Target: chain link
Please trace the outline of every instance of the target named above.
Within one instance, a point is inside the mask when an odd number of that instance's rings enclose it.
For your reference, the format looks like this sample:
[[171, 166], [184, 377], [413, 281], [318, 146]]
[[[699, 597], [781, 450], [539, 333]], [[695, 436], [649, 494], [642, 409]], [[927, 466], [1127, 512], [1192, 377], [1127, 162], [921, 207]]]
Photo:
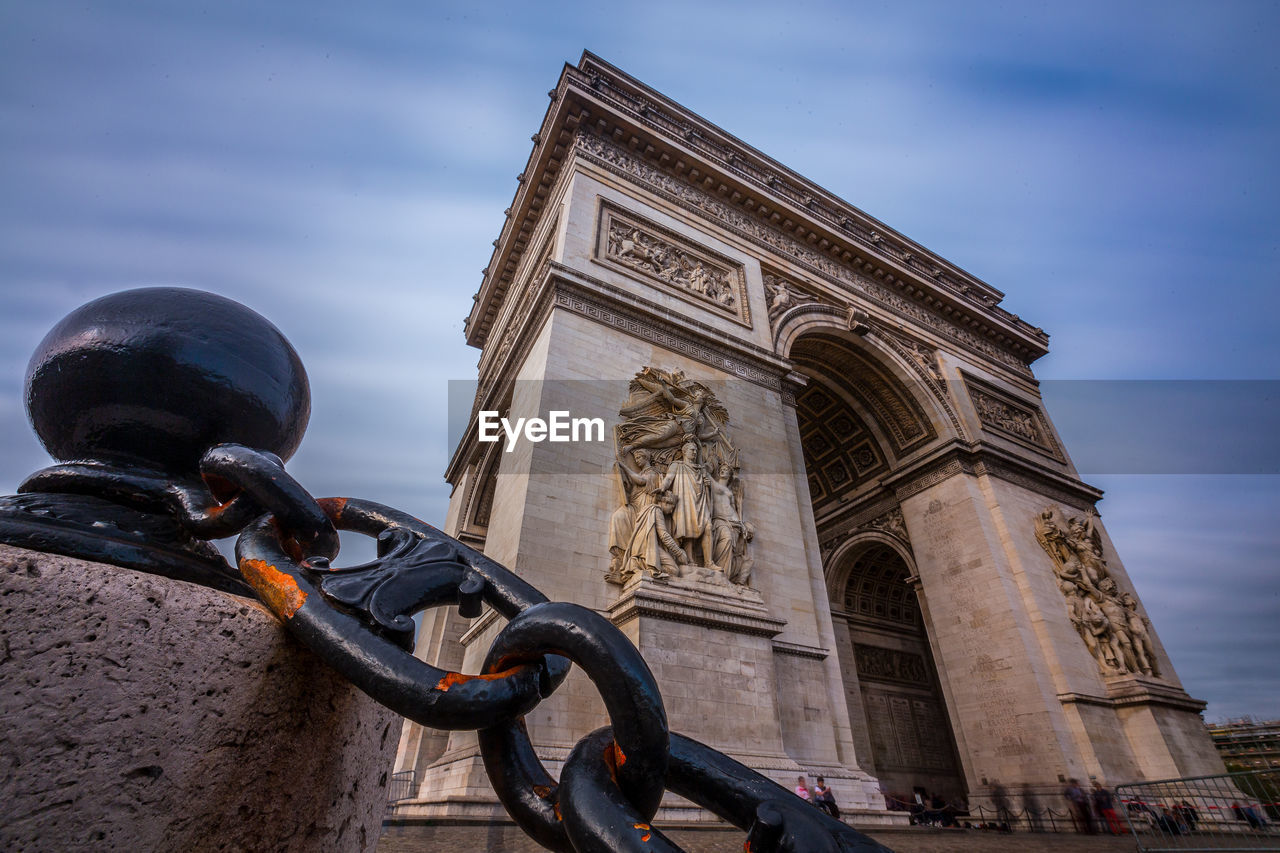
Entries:
[[[224, 529], [214, 518], [250, 515], [250, 508], [269, 512], [246, 526], [235, 545], [239, 570], [258, 596], [300, 641], [378, 702], [420, 725], [449, 730], [476, 730], [484, 765], [500, 801], [519, 825], [544, 848], [568, 853], [681, 850], [651, 824], [666, 789], [690, 800], [748, 832], [745, 849], [754, 853], [888, 853], [885, 847], [798, 798], [788, 790], [710, 747], [670, 731], [657, 682], [635, 646], [605, 617], [580, 605], [552, 601], [495, 561], [412, 516], [372, 502], [342, 498], [314, 499], [268, 455], [234, 445], [219, 445], [206, 454], [201, 471], [222, 502], [186, 496], [188, 519], [200, 529]], [[579, 665], [598, 688], [612, 724], [582, 737], [566, 759], [559, 783], [550, 777], [534, 751], [523, 717], [566, 678], [571, 662]], [[491, 645], [479, 676], [439, 670], [413, 655], [413, 614], [429, 607], [458, 605], [463, 616], [478, 616], [483, 601], [509, 621]], [[377, 558], [360, 566], [333, 569], [339, 528], [376, 538]]]

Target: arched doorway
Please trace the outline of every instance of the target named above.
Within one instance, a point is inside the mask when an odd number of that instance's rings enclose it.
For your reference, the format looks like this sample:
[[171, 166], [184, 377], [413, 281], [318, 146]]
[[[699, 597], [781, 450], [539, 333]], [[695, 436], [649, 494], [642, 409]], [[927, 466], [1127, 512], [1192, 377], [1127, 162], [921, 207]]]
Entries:
[[916, 592], [909, 582], [911, 571], [896, 547], [874, 538], [845, 549], [835, 556], [834, 576], [846, 578], [831, 603], [851, 720], [863, 732], [870, 749], [869, 761], [859, 755], [860, 762], [878, 777], [885, 792], [910, 800], [917, 789], [927, 794], [937, 793], [952, 803], [965, 798], [965, 785]]
[[796, 395], [796, 409], [815, 523], [822, 549], [837, 648], [858, 762], [880, 780], [883, 792], [912, 800], [916, 789], [955, 802], [966, 798], [966, 787], [921, 608], [911, 581], [913, 561], [908, 533], [886, 478], [948, 437], [947, 419], [938, 415], [909, 370], [872, 342], [830, 328], [809, 330], [794, 339], [788, 355], [809, 384]]

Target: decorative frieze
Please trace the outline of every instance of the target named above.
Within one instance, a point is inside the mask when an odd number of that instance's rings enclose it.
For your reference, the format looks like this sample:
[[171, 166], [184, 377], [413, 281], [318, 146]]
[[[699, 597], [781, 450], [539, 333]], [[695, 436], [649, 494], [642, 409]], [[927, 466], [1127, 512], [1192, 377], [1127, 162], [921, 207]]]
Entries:
[[1047, 454], [1060, 461], [1065, 460], [1045, 421], [1043, 414], [1037, 405], [1019, 400], [967, 374], [963, 374], [966, 388], [980, 422], [985, 430], [1007, 437]]
[[891, 681], [928, 686], [930, 682], [928, 669], [922, 656], [911, 652], [854, 643], [854, 655], [859, 678]]
[[619, 175], [636, 179], [680, 206], [709, 216], [720, 226], [730, 229], [746, 239], [783, 254], [817, 274], [898, 314], [909, 318], [956, 342], [1025, 376], [1031, 375], [1030, 369], [1022, 359], [916, 303], [903, 297], [882, 283], [854, 272], [851, 268], [807, 247], [794, 238], [767, 226], [756, 218], [718, 200], [681, 179], [638, 159], [613, 143], [580, 129], [575, 136], [575, 149], [578, 154]]
[[750, 316], [744, 295], [745, 278], [742, 266], [693, 244], [672, 232], [632, 214], [623, 212], [607, 204], [601, 204], [597, 259], [623, 271], [675, 291], [678, 295], [701, 306], [730, 316], [750, 326]]

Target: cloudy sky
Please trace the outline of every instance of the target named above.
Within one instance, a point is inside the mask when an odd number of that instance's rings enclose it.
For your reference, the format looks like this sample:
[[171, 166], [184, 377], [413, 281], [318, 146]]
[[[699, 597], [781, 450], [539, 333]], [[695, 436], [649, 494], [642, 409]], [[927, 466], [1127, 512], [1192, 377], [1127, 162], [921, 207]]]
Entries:
[[1280, 262], [1280, 3], [1056, 3], [1018, 2], [522, 4], [135, 2], [4, 3], [0, 16], [0, 494], [49, 461], [27, 426], [20, 393], [27, 357], [53, 323], [86, 300], [127, 287], [182, 284], [241, 300], [274, 322], [297, 347], [312, 378], [313, 424], [290, 468], [315, 494], [353, 494], [398, 506], [440, 524], [445, 516], [446, 382], [473, 378], [478, 352], [463, 346], [462, 325], [561, 66], [587, 48], [1008, 294], [1004, 306], [1051, 332], [1053, 352], [1036, 365], [1051, 412], [1088, 481], [1106, 490], [1102, 515], [1190, 694], [1210, 701], [1208, 716], [1280, 717], [1279, 459], [1271, 443], [1280, 425], [1277, 266]]

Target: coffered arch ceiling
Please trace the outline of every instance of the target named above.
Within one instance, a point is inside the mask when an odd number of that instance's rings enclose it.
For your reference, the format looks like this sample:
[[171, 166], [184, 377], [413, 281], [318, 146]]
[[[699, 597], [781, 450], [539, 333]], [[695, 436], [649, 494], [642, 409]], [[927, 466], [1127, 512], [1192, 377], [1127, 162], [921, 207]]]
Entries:
[[939, 436], [934, 424], [909, 387], [878, 356], [833, 332], [807, 333], [795, 341], [788, 355], [798, 370], [812, 380], [797, 396], [797, 413], [815, 513], [819, 518], [828, 505], [876, 478], [888, 473], [898, 461], [931, 443]]

